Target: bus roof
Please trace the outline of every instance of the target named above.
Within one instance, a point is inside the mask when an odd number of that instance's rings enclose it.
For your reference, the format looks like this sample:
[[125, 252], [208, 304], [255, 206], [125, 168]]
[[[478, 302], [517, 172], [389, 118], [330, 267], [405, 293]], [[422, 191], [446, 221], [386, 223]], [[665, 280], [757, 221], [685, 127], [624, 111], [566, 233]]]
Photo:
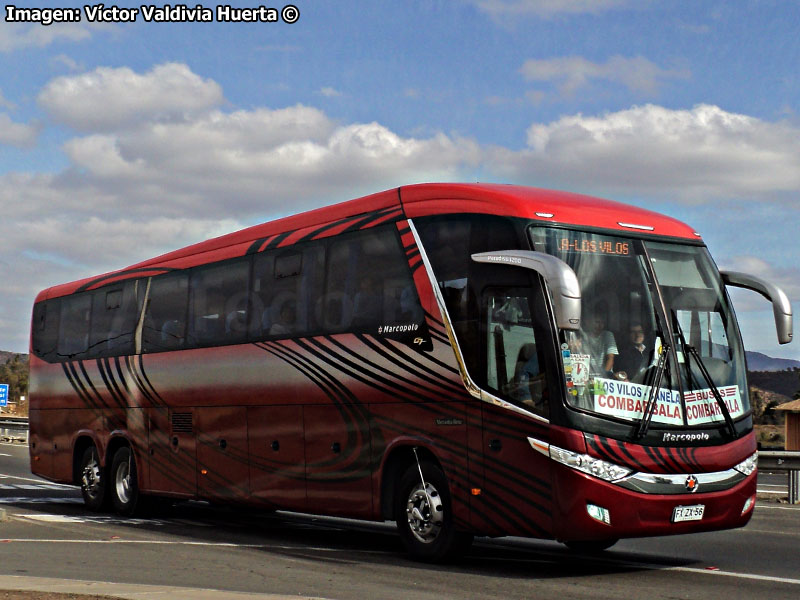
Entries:
[[425, 183], [400, 187], [257, 225], [182, 248], [110, 273], [56, 286], [43, 291], [37, 296], [37, 300], [62, 296], [83, 289], [89, 289], [117, 279], [158, 274], [170, 269], [230, 258], [269, 247], [285, 246], [301, 240], [324, 237], [356, 227], [394, 221], [398, 219], [457, 213], [474, 213], [518, 217], [546, 223], [633, 232], [698, 241], [700, 237], [688, 225], [665, 215], [618, 202], [579, 194], [512, 185], [480, 184]]

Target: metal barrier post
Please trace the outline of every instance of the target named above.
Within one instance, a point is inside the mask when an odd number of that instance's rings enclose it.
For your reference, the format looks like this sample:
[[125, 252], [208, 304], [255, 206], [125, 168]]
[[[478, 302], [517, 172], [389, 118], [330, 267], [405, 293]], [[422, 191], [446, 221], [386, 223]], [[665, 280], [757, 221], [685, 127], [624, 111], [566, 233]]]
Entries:
[[792, 470], [788, 472], [789, 476], [788, 487], [788, 500], [790, 504], [797, 504], [800, 498], [800, 471], [796, 470]]

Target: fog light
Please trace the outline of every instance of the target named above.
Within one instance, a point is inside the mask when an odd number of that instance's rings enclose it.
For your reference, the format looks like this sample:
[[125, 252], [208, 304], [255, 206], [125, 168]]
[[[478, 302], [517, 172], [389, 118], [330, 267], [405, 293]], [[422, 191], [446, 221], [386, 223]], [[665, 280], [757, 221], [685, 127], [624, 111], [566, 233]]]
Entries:
[[741, 513], [742, 515], [744, 514], [753, 508], [753, 507], [755, 503], [756, 497], [755, 495], [750, 497], [746, 500]]
[[587, 504], [587, 512], [592, 518], [605, 524], [610, 525], [610, 514], [608, 510], [602, 507], [592, 504]]

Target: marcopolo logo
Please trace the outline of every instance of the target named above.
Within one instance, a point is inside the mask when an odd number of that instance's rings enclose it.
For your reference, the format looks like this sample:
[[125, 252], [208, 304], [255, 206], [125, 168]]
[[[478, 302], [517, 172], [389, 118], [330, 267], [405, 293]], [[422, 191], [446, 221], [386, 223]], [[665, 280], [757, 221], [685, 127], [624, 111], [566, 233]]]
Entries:
[[662, 441], [667, 442], [682, 442], [705, 441], [710, 440], [710, 435], [704, 432], [702, 433], [664, 433]]
[[414, 332], [419, 329], [419, 324], [405, 324], [401, 325], [386, 325], [378, 327], [378, 334], [382, 335], [394, 333], [399, 333]]

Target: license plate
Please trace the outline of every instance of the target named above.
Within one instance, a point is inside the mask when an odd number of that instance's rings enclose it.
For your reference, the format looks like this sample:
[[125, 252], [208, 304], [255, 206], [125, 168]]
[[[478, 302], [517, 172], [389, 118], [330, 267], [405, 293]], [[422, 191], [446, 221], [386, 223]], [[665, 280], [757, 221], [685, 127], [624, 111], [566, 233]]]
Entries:
[[672, 519], [672, 523], [701, 520], [703, 518], [705, 506], [701, 504], [700, 505], [682, 506], [676, 506], [673, 510]]

